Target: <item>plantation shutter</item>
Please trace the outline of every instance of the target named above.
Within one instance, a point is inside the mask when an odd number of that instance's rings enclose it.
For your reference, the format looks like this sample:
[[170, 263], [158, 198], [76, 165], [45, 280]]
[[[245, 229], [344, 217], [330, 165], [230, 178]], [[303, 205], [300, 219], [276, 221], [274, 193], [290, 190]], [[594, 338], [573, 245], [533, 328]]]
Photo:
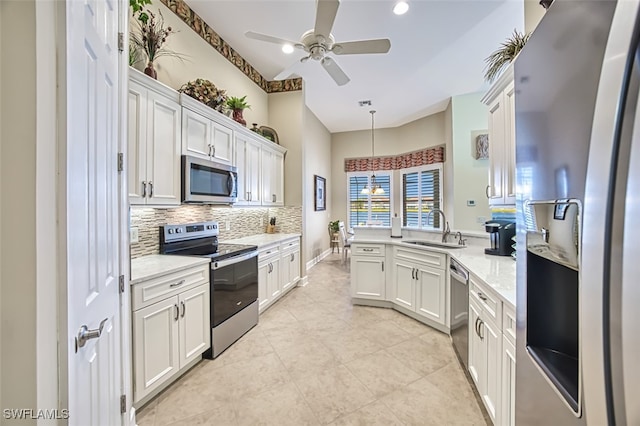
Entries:
[[441, 208], [441, 168], [437, 167], [403, 174], [402, 179], [402, 194], [403, 226], [415, 228], [439, 228], [441, 220], [439, 215], [427, 216], [432, 210]]
[[360, 193], [368, 184], [368, 176], [349, 176], [349, 186], [348, 190], [349, 204], [348, 208], [349, 210], [349, 227], [360, 226], [365, 225], [369, 215], [368, 200], [368, 195]]

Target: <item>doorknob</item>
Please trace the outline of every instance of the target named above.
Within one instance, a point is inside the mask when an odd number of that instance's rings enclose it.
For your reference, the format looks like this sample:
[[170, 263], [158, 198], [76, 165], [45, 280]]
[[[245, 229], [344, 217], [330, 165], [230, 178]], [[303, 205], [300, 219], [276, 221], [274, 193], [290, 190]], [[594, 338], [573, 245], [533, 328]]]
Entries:
[[104, 318], [101, 322], [98, 329], [89, 330], [87, 325], [82, 325], [79, 330], [77, 337], [75, 339], [75, 352], [77, 352], [79, 348], [84, 347], [87, 341], [93, 339], [100, 337], [104, 326], [108, 319], [109, 318]]

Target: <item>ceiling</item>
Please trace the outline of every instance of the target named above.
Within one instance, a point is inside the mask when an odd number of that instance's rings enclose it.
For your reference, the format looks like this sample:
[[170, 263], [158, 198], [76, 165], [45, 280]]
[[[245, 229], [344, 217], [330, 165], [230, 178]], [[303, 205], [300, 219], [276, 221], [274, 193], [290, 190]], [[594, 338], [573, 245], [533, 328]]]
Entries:
[[[392, 47], [387, 54], [353, 55], [331, 55], [352, 81], [343, 86], [336, 85], [319, 63], [310, 60], [305, 63], [297, 62], [305, 53], [297, 49], [290, 55], [283, 53], [279, 45], [246, 38], [244, 32], [252, 31], [295, 41], [306, 31], [313, 28], [315, 20], [315, 0], [186, 0], [189, 6], [261, 74], [269, 80], [294, 63], [296, 74], [303, 76], [306, 104], [331, 133], [371, 128], [370, 108], [376, 110], [376, 128], [395, 127], [445, 109], [451, 96], [487, 90], [488, 86], [483, 80], [484, 59], [493, 51], [516, 29], [523, 31], [523, 0], [409, 0], [410, 8], [406, 15], [398, 16], [391, 13], [395, 0], [342, 0], [332, 30], [335, 40], [341, 42], [377, 38], [390, 38]], [[359, 107], [360, 100], [371, 100], [372, 106]]]

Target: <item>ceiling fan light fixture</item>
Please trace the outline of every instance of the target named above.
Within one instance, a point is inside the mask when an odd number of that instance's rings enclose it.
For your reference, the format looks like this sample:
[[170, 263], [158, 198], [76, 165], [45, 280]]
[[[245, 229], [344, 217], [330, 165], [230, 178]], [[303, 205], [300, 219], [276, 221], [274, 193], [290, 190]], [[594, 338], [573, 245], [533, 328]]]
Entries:
[[393, 13], [397, 15], [402, 15], [406, 13], [409, 9], [409, 4], [405, 1], [399, 1], [394, 5], [393, 9]]
[[282, 52], [286, 54], [290, 54], [294, 52], [294, 48], [293, 45], [289, 44], [284, 44], [282, 47]]

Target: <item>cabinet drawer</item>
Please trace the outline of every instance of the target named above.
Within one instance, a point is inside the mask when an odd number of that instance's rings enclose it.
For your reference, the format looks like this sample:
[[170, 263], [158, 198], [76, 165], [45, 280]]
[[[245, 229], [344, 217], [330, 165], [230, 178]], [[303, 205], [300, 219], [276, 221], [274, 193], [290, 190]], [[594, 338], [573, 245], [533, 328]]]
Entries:
[[426, 250], [415, 250], [397, 247], [394, 247], [394, 257], [397, 259], [401, 259], [413, 262], [416, 262], [431, 266], [442, 270], [446, 269], [446, 253], [433, 252]]
[[209, 283], [209, 263], [192, 268], [171, 273], [143, 282], [134, 285], [132, 293], [132, 310], [137, 310], [177, 294], [189, 288], [202, 284]]
[[505, 337], [515, 346], [516, 334], [516, 317], [515, 310], [509, 305], [505, 303], [503, 306], [503, 313], [502, 330]]
[[280, 251], [285, 252], [294, 251], [299, 249], [300, 244], [299, 239], [296, 239], [292, 240], [286, 241], [280, 244]]
[[272, 245], [268, 246], [262, 247], [259, 250], [258, 256], [258, 260], [259, 262], [278, 256], [280, 253], [280, 246], [278, 245]]
[[360, 244], [352, 244], [352, 255], [376, 256], [384, 256], [385, 252], [385, 244], [364, 244], [358, 243]]
[[498, 299], [495, 295], [485, 289], [485, 287], [478, 278], [473, 275], [470, 275], [469, 290], [469, 297], [477, 302], [482, 307], [486, 317], [490, 318], [498, 327], [500, 331], [502, 327], [502, 301]]

